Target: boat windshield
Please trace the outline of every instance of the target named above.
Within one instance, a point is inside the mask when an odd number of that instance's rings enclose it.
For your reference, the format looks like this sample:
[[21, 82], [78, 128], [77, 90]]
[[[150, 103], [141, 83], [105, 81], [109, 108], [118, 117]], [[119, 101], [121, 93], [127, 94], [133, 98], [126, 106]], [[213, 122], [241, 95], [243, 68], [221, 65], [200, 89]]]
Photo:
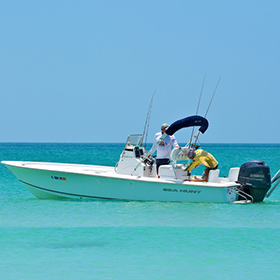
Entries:
[[128, 150], [130, 150], [134, 148], [132, 147], [138, 146], [142, 146], [142, 134], [132, 134], [134, 135], [129, 135], [126, 142], [125, 149]]

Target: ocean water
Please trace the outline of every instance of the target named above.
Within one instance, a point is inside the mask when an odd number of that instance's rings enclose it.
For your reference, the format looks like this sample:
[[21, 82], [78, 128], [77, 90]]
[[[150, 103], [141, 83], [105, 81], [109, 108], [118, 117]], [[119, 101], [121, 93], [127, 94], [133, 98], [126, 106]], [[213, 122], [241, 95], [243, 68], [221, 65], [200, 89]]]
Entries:
[[[94, 279], [249, 279], [280, 279], [280, 186], [264, 203], [242, 205], [238, 204], [198, 203], [136, 202], [37, 199], [11, 174], [5, 166], [0, 165], [0, 280], [29, 279], [51, 280]], [[0, 143], [0, 160], [22, 160], [94, 164], [115, 166], [125, 144], [46, 144]], [[230, 167], [237, 167], [249, 160], [258, 159], [263, 160], [270, 166], [272, 176], [280, 169], [280, 144], [238, 144], [206, 144], [201, 147], [212, 153], [218, 161], [222, 176], [227, 176]], [[202, 173], [203, 169], [199, 167], [195, 172]]]

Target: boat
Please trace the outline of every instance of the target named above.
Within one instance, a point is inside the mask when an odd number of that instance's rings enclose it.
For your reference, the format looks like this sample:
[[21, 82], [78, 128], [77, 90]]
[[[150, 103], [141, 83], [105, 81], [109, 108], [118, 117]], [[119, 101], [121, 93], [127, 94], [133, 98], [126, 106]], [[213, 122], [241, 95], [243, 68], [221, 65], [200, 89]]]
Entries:
[[[211, 170], [207, 182], [189, 181], [195, 177], [190, 171], [185, 171], [185, 164], [179, 163], [183, 160], [188, 160], [187, 153], [190, 147], [196, 142], [199, 135], [205, 133], [208, 127], [208, 119], [195, 115], [178, 120], [170, 126], [151, 150], [147, 152], [143, 144], [143, 134], [137, 134], [129, 135], [119, 161], [115, 167], [107, 166], [59, 163], [18, 161], [1, 161], [35, 197], [50, 199], [81, 199], [135, 201], [195, 202], [206, 203], [238, 203], [261, 202], [273, 192], [280, 182], [280, 171], [271, 179], [269, 166], [262, 161], [258, 160], [247, 162], [238, 167], [230, 168], [228, 177], [219, 177], [219, 169]], [[171, 164], [160, 166], [157, 175], [155, 162], [151, 151], [168, 135], [172, 135], [182, 128], [193, 127], [200, 127], [186, 147], [172, 149], [170, 156]]]

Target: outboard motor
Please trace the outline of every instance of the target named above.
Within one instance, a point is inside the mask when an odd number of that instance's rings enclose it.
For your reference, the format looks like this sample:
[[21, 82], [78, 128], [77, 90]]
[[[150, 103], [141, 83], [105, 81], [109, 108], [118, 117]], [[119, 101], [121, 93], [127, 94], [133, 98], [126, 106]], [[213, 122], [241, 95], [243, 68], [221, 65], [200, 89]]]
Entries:
[[253, 161], [249, 161], [241, 165], [238, 178], [238, 183], [242, 184], [241, 190], [253, 197], [253, 202], [262, 202], [267, 192], [271, 186], [271, 177], [270, 170], [269, 166], [264, 163], [264, 161], [255, 160]]

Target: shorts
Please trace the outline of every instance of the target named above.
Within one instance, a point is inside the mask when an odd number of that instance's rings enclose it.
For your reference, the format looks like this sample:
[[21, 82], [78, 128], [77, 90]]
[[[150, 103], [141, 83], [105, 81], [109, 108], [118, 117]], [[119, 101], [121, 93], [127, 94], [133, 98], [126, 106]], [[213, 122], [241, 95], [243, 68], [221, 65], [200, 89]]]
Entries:
[[[209, 170], [210, 173], [210, 169], [211, 170], [216, 170], [218, 168], [218, 164], [216, 167], [212, 168], [206, 167], [205, 170], [208, 170]], [[202, 179], [206, 178], [205, 177], [205, 171], [204, 171], [202, 175]]]

